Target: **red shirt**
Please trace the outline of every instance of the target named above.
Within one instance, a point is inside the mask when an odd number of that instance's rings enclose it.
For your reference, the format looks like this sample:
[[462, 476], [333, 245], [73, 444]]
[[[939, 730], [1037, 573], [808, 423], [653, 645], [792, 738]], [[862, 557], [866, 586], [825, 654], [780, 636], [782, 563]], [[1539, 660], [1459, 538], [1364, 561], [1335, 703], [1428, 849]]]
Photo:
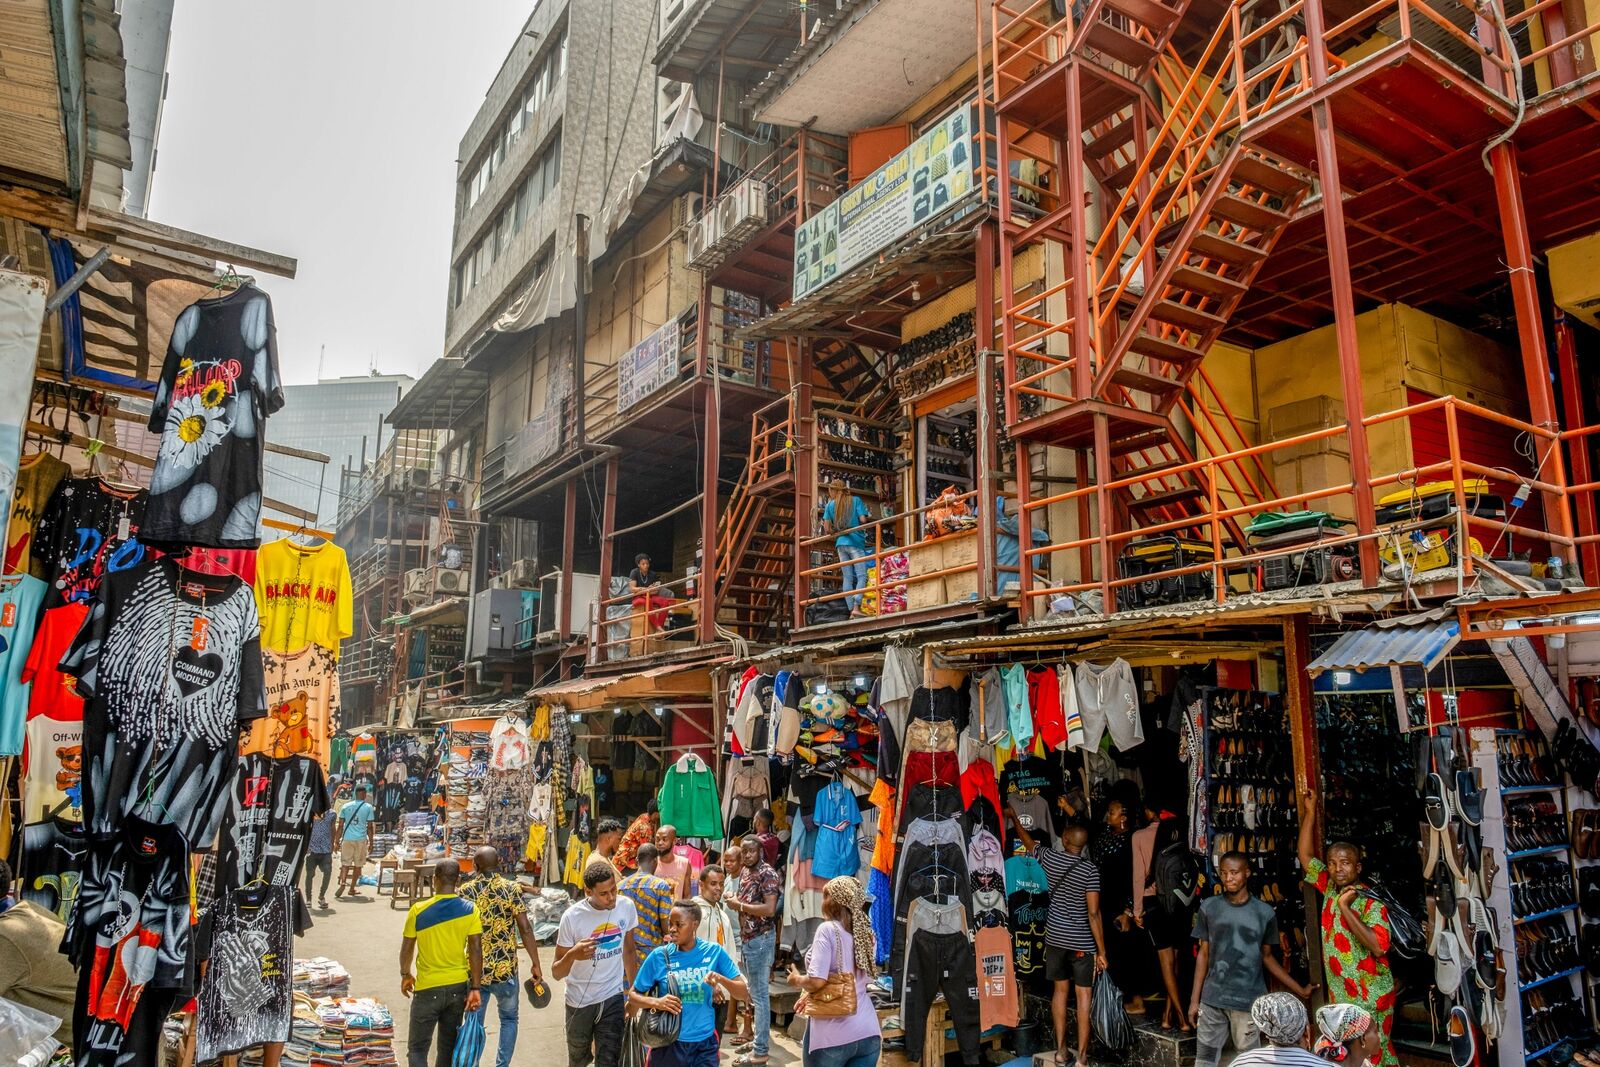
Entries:
[[43, 612], [30, 652], [20, 676], [22, 682], [32, 684], [28, 715], [30, 719], [41, 714], [57, 720], [82, 721], [85, 703], [75, 689], [76, 679], [59, 671], [59, 664], [88, 614], [90, 603], [66, 603]]

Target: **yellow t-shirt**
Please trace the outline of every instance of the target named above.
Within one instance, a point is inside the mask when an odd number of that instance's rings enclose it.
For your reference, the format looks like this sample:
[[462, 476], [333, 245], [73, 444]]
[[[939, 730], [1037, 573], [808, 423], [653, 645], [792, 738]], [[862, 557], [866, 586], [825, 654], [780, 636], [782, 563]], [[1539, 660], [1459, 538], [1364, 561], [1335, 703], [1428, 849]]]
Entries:
[[440, 894], [413, 904], [406, 915], [403, 937], [416, 940], [415, 970], [416, 974], [415, 990], [421, 991], [426, 989], [468, 983], [470, 976], [467, 948], [468, 938], [483, 932], [481, 919], [475, 905], [456, 894]]
[[41, 559], [36, 566], [32, 556], [32, 539], [38, 520], [55, 489], [71, 472], [69, 465], [49, 453], [39, 453], [19, 460], [14, 489], [12, 508], [8, 523], [4, 571], [8, 573], [30, 573], [42, 579], [49, 577], [46, 572], [47, 561]]
[[282, 652], [295, 652], [313, 643], [329, 648], [337, 659], [341, 640], [352, 635], [352, 596], [350, 576], [345, 551], [331, 541], [305, 547], [285, 538], [263, 545], [257, 555], [255, 591], [261, 623], [262, 647]]

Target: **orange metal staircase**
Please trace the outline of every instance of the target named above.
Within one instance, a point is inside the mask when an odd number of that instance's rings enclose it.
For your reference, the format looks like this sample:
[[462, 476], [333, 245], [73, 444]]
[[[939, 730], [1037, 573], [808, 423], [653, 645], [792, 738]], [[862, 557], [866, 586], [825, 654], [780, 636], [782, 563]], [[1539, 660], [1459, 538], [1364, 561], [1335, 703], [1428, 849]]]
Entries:
[[748, 460], [740, 478], [719, 516], [716, 547], [716, 591], [714, 605], [719, 626], [749, 641], [772, 641], [784, 635], [790, 615], [783, 607], [793, 583], [796, 534], [794, 504], [795, 464], [797, 452], [792, 398], [787, 397], [755, 413]]

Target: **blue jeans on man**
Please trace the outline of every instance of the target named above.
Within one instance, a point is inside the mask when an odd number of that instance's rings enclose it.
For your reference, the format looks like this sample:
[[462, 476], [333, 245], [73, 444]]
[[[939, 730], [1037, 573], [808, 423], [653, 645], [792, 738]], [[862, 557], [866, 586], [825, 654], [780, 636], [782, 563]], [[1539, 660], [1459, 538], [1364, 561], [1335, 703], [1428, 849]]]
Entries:
[[520, 997], [519, 985], [515, 974], [510, 978], [501, 982], [485, 984], [482, 988], [480, 1007], [476, 1013], [480, 1021], [485, 1023], [491, 998], [496, 1002], [499, 1022], [496, 1061], [496, 1067], [509, 1067], [517, 1038]]
[[[844, 591], [863, 590], [867, 587], [869, 566], [865, 559], [867, 553], [864, 548], [858, 548], [842, 541], [835, 544], [839, 560], [843, 564], [841, 568]], [[863, 597], [858, 593], [845, 598], [845, 602], [850, 611], [859, 610]]]
[[770, 1050], [771, 1028], [770, 978], [775, 957], [776, 943], [776, 930], [771, 930], [743, 942], [744, 973], [749, 986], [754, 1022], [752, 1055], [759, 1058], [768, 1056]]

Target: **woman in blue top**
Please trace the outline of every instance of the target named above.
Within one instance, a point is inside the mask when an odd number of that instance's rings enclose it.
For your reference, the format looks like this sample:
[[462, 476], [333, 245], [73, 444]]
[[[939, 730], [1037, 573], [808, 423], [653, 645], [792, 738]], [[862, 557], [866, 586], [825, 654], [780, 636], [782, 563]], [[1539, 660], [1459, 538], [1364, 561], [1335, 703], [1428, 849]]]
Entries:
[[[649, 1067], [717, 1067], [720, 1043], [716, 1030], [717, 1006], [730, 1000], [748, 1000], [748, 985], [725, 947], [697, 937], [702, 915], [700, 906], [687, 900], [674, 903], [668, 922], [669, 942], [654, 949], [643, 961], [628, 995], [631, 1006], [669, 1012], [680, 1016], [678, 1038], [670, 1045], [650, 1052]], [[676, 996], [668, 992], [667, 979], [669, 972], [675, 982]]]
[[[866, 589], [869, 566], [864, 557], [868, 555], [865, 531], [859, 527], [871, 518], [868, 509], [859, 497], [850, 492], [849, 487], [844, 482], [835, 482], [832, 487], [832, 494], [824, 509], [823, 516], [825, 531], [837, 534], [835, 545], [842, 566], [841, 570], [844, 592]], [[862, 594], [855, 593], [844, 599], [852, 617], [861, 615]]]

